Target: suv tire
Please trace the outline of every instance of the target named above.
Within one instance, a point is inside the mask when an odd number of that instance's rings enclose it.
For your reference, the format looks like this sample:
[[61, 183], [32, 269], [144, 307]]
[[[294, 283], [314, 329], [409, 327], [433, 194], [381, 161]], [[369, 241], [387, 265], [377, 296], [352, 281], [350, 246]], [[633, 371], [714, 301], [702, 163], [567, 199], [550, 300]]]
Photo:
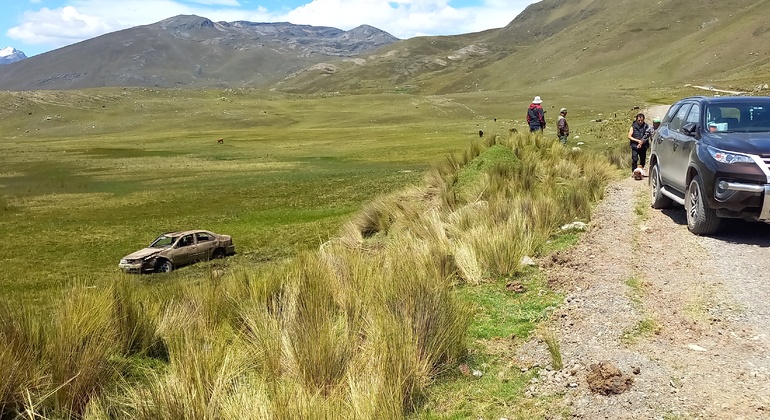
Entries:
[[662, 194], [662, 183], [660, 175], [659, 165], [656, 163], [651, 167], [649, 178], [649, 183], [651, 191], [651, 207], [657, 209], [671, 208], [673, 202], [670, 198]]
[[692, 233], [699, 235], [707, 235], [715, 233], [720, 228], [721, 219], [716, 215], [716, 211], [706, 206], [704, 202], [704, 197], [703, 184], [700, 175], [696, 175], [689, 184], [685, 196], [685, 205], [688, 228]]

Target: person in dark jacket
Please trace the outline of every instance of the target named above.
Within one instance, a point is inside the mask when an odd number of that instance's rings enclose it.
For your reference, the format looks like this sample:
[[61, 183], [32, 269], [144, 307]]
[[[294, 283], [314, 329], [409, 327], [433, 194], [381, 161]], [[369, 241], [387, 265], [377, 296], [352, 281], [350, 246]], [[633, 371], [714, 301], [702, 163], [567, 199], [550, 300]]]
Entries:
[[[649, 133], [651, 129], [645, 121], [645, 117], [643, 113], [638, 113], [630, 129], [628, 135], [629, 142], [632, 154], [632, 176], [634, 170], [638, 167], [643, 169], [646, 162], [646, 154], [649, 143]], [[637, 161], [639, 165], [637, 167]]]
[[535, 132], [544, 130], [546, 128], [546, 124], [544, 116], [544, 111], [541, 104], [543, 102], [539, 95], [535, 97], [531, 105], [529, 106], [527, 114], [527, 122], [530, 128], [530, 132]]
[[566, 108], [560, 108], [560, 114], [557, 121], [557, 127], [559, 140], [562, 145], [566, 145], [569, 134], [569, 126], [566, 117], [568, 112]]

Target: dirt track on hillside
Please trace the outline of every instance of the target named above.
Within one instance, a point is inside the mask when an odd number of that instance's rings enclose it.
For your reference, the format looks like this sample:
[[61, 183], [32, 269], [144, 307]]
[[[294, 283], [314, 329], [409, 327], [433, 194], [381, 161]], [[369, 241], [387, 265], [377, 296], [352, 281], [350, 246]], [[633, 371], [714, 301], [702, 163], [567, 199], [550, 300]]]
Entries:
[[[709, 238], [693, 236], [687, 229], [682, 207], [662, 211], [649, 208], [647, 180], [635, 181], [629, 178], [609, 186], [605, 199], [595, 210], [589, 230], [574, 249], [550, 257], [541, 263], [554, 287], [566, 294], [566, 303], [553, 315], [552, 326], [560, 342], [565, 368], [560, 372], [546, 372], [530, 385], [528, 393], [534, 396], [564, 394], [565, 408], [577, 418], [596, 419], [655, 419], [659, 418], [748, 419], [770, 418], [770, 243], [770, 225], [735, 221], [725, 226], [725, 234]], [[590, 365], [608, 360], [634, 381], [632, 387], [622, 394], [605, 396], [590, 392], [586, 378]], [[519, 359], [526, 364], [547, 366], [550, 358], [543, 343], [533, 340], [521, 349]]]

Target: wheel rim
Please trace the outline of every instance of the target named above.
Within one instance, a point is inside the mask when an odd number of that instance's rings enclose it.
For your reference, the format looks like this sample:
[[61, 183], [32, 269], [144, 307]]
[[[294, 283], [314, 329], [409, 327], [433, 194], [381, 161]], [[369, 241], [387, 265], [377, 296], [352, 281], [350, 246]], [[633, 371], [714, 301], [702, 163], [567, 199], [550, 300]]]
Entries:
[[171, 271], [171, 263], [168, 261], [166, 261], [160, 266], [159, 271], [159, 272], [164, 273]]
[[652, 171], [650, 178], [651, 186], [652, 186], [651, 190], [652, 196], [654, 202], [657, 198], [659, 194], [659, 188], [658, 173], [657, 166], [653, 166]]
[[697, 220], [698, 216], [698, 212], [700, 197], [699, 190], [698, 186], [696, 182], [692, 182], [689, 189], [688, 210], [688, 220], [692, 225]]

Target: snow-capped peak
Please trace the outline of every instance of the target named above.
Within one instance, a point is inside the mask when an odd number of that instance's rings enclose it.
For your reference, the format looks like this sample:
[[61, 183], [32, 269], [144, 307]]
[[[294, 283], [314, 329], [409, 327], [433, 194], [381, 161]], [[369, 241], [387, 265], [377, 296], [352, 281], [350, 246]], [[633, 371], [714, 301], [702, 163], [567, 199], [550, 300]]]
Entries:
[[27, 58], [25, 54], [21, 51], [9, 46], [0, 50], [0, 64], [9, 64]]

